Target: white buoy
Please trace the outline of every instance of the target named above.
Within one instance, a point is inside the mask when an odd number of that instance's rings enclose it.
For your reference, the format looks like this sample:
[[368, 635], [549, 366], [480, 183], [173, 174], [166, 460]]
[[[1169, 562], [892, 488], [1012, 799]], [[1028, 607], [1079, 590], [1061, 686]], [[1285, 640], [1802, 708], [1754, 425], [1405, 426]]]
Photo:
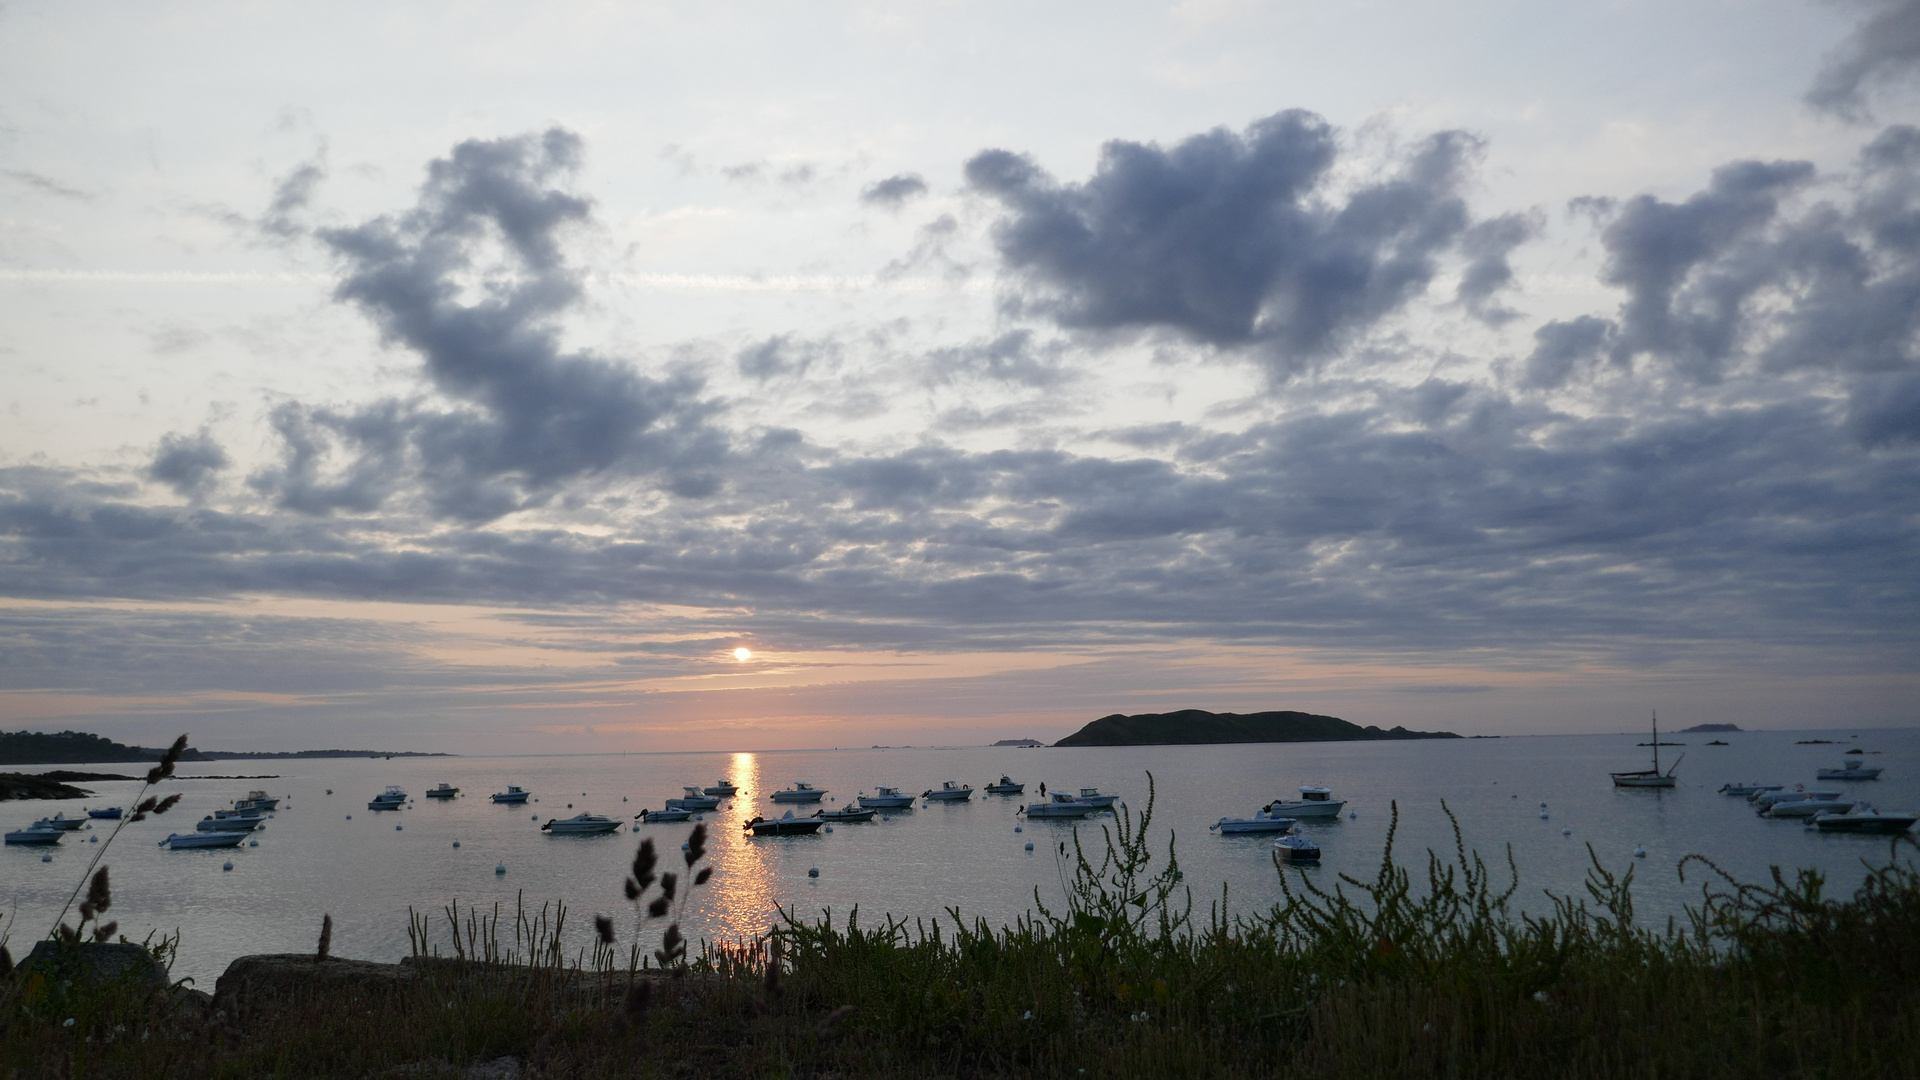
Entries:
[[1636, 858], [1646, 858], [1646, 852], [1644, 848], [1637, 846], [1633, 853]]
[[229, 860], [223, 864], [222, 871], [233, 871], [233, 863]]
[[623, 797], [622, 800], [623, 803], [629, 801], [627, 797]]
[[1547, 803], [1543, 801], [1539, 804], [1543, 809], [1547, 808]]
[[819, 867], [810, 867], [807, 875], [811, 878], [815, 878], [819, 877]]
[[683, 852], [690, 850], [690, 843], [683, 842], [682, 847]]
[[1034, 847], [1033, 843], [1029, 841], [1025, 845], [1025, 850], [1032, 851]]
[[494, 872], [498, 875], [503, 875], [507, 872], [504, 864], [497, 864]]
[[538, 820], [538, 816], [539, 815], [535, 814], [530, 816], [530, 820]]

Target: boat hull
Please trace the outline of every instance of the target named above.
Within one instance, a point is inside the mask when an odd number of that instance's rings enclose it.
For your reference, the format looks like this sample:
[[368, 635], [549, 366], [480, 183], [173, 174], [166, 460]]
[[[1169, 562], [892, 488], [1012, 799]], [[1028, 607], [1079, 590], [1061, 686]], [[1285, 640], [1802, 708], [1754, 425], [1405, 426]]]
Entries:
[[1838, 814], [1844, 813], [1852, 807], [1852, 801], [1803, 800], [1777, 803], [1762, 812], [1761, 816], [1778, 819], [1812, 818], [1824, 813]]
[[201, 833], [233, 833], [242, 834], [254, 831], [264, 819], [248, 818], [228, 818], [224, 819], [206, 818], [196, 824], [196, 832]]
[[729, 784], [703, 788], [704, 795], [714, 796], [731, 797], [737, 794], [737, 786]]
[[1867, 834], [1897, 834], [1909, 832], [1918, 819], [1914, 816], [1885, 814], [1859, 815], [1828, 814], [1816, 817], [1813, 823], [1820, 831]]
[[1223, 818], [1212, 828], [1224, 834], [1257, 833], [1283, 833], [1289, 831], [1296, 822], [1293, 817], [1243, 819]]
[[236, 847], [245, 841], [246, 837], [244, 833], [234, 832], [203, 832], [192, 834], [172, 834], [160, 844], [172, 850], [211, 848], [225, 848]]
[[842, 822], [864, 822], [872, 820], [878, 812], [876, 809], [847, 809], [836, 811], [823, 811], [814, 816], [827, 823]]
[[665, 823], [684, 822], [691, 818], [693, 812], [683, 809], [669, 808], [658, 811], [642, 811], [635, 819], [647, 823]]
[[1083, 818], [1097, 812], [1100, 808], [1087, 804], [1076, 806], [1069, 806], [1061, 804], [1043, 804], [1028, 807], [1021, 813], [1030, 818], [1053, 818], [1062, 819]]
[[949, 802], [954, 801], [968, 801], [973, 793], [971, 789], [957, 791], [931, 791], [922, 796], [931, 801]]
[[1346, 804], [1346, 800], [1330, 800], [1306, 802], [1287, 802], [1277, 801], [1272, 804], [1272, 814], [1293, 818], [1337, 818]]
[[771, 796], [771, 801], [778, 803], [820, 803], [825, 791], [778, 791]]
[[1276, 857], [1284, 862], [1293, 863], [1318, 864], [1321, 857], [1321, 849], [1316, 845], [1296, 837], [1290, 837], [1276, 842], [1274, 849]]
[[542, 826], [542, 830], [554, 835], [596, 835], [610, 833], [619, 829], [621, 822], [616, 820], [604, 820], [589, 822], [567, 821], [554, 821]]
[[912, 796], [861, 796], [856, 800], [862, 808], [878, 810], [885, 809], [904, 809], [911, 808], [914, 800]]
[[522, 792], [514, 793], [496, 793], [491, 796], [492, 803], [505, 804], [517, 805], [526, 803], [530, 793]]
[[82, 829], [87, 823], [88, 818], [74, 818], [56, 817], [35, 822], [33, 827], [67, 831]]
[[1844, 780], [1877, 780], [1882, 771], [1878, 766], [1873, 768], [1839, 769], [1824, 768], [1817, 770], [1816, 779], [1821, 781]]
[[1661, 775], [1622, 774], [1612, 774], [1613, 786], [1621, 788], [1644, 789], [1670, 789], [1676, 787], [1676, 777]]
[[118, 807], [114, 807], [103, 810], [89, 810], [87, 815], [91, 818], [96, 819], [116, 820], [122, 817], [122, 809]]
[[65, 836], [64, 830], [50, 829], [28, 829], [5, 833], [4, 839], [5, 845], [28, 846], [42, 846], [56, 844]]
[[719, 799], [715, 797], [699, 796], [665, 800], [668, 808], [677, 808], [692, 811], [703, 811], [717, 809], [719, 804]]
[[380, 800], [377, 799], [366, 804], [369, 811], [379, 811], [400, 810], [404, 807], [404, 802]]
[[748, 826], [754, 837], [766, 836], [801, 835], [815, 833], [825, 822], [817, 818], [804, 819], [779, 819], [754, 823]]

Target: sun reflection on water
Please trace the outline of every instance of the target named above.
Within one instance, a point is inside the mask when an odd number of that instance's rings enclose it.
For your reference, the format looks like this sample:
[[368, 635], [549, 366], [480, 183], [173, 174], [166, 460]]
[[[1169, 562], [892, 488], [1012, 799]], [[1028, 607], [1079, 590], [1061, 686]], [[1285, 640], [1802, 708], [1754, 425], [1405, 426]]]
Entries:
[[747, 839], [741, 825], [749, 816], [762, 786], [758, 757], [750, 752], [732, 754], [730, 779], [739, 788], [730, 805], [707, 816], [710, 831], [709, 860], [714, 869], [708, 898], [708, 933], [714, 938], [749, 937], [763, 933], [776, 920], [774, 870], [766, 853]]

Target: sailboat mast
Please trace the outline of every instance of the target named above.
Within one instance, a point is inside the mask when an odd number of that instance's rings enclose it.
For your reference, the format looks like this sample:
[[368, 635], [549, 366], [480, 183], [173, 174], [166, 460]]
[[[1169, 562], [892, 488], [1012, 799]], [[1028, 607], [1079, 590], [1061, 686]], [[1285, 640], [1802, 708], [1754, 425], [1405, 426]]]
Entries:
[[1657, 776], [1660, 771], [1659, 757], [1658, 753], [1659, 745], [1657, 722], [1657, 709], [1652, 714], [1653, 771]]

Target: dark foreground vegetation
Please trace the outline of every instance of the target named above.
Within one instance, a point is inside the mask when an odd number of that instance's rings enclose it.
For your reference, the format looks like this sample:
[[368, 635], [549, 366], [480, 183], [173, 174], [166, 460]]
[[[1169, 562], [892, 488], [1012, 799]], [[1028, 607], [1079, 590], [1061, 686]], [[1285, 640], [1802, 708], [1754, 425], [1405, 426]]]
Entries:
[[237, 961], [209, 1003], [131, 976], [95, 982], [58, 970], [11, 974], [0, 991], [0, 1077], [100, 1077], [1097, 1077], [1911, 1077], [1920, 1058], [1920, 876], [1905, 837], [1851, 898], [1827, 899], [1814, 872], [1746, 886], [1695, 857], [1680, 867], [1703, 891], [1685, 921], [1647, 930], [1633, 920], [1630, 870], [1617, 876], [1595, 863], [1585, 896], [1557, 898], [1546, 915], [1517, 914], [1511, 860], [1497, 874], [1462, 846], [1413, 873], [1387, 855], [1374, 879], [1314, 888], [1311, 875], [1284, 869], [1285, 901], [1261, 915], [1233, 916], [1187, 895], [1171, 850], [1156, 857], [1144, 843], [1148, 813], [1110, 825], [1103, 846], [1057, 851], [1068, 903], [1007, 929], [952, 918], [938, 927], [846, 915], [811, 923], [794, 917], [767, 938], [689, 950], [676, 929], [690, 889], [706, 882], [698, 830], [677, 873], [660, 873], [649, 841], [626, 884], [633, 916], [599, 920], [591, 954], [562, 952], [564, 910], [446, 912], [414, 920], [415, 957], [398, 966], [327, 960], [326, 931], [314, 955]]

